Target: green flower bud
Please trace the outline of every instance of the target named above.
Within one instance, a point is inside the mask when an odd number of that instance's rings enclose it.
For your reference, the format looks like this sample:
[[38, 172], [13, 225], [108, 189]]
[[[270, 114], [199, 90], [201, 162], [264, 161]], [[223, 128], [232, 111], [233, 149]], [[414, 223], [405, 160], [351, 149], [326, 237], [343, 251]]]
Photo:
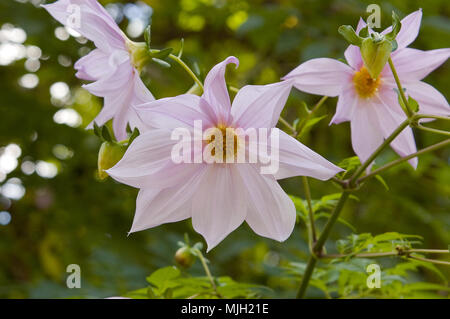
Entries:
[[195, 257], [192, 253], [189, 247], [185, 246], [178, 249], [175, 254], [175, 260], [177, 264], [178, 265], [184, 268], [189, 268], [192, 266], [195, 261]]
[[114, 166], [123, 156], [127, 148], [127, 147], [118, 143], [114, 142], [105, 141], [101, 146], [99, 151], [98, 160], [98, 174], [101, 179], [105, 179], [109, 175], [104, 171]]
[[368, 71], [371, 77], [374, 79], [378, 78], [379, 75], [388, 61], [393, 48], [391, 41], [388, 40], [383, 37], [376, 34], [363, 40], [361, 46], [361, 53], [364, 64]]

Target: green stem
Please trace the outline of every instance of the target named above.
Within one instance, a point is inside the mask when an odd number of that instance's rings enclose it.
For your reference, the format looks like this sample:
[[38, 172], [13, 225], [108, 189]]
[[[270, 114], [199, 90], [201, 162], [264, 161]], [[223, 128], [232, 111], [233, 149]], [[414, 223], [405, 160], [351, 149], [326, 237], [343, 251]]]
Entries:
[[311, 277], [314, 269], [317, 262], [317, 260], [314, 255], [310, 254], [307, 265], [304, 273], [302, 279], [299, 289], [296, 296], [297, 299], [301, 299], [303, 298], [305, 294]]
[[410, 159], [415, 157], [435, 150], [450, 144], [450, 139], [448, 139], [441, 142], [425, 148], [421, 150], [407, 156], [400, 158], [381, 167], [371, 172], [367, 175], [359, 179], [358, 182], [359, 183], [367, 179], [379, 174], [384, 171], [397, 165]]
[[409, 255], [408, 258], [409, 258], [425, 262], [427, 262], [435, 264], [439, 264], [443, 265], [450, 266], [450, 262], [425, 258], [420, 257], [412, 255]]
[[321, 255], [320, 258], [332, 258], [330, 259], [339, 258], [353, 257], [362, 258], [371, 258], [391, 256], [409, 256], [409, 254], [414, 253], [437, 254], [449, 254], [450, 252], [449, 250], [429, 249], [408, 249], [404, 250], [398, 250], [386, 252], [374, 253], [370, 253], [348, 254], [331, 254]]
[[416, 114], [415, 117], [415, 119], [429, 118], [441, 120], [450, 120], [450, 117], [439, 116], [428, 114]]
[[423, 126], [419, 124], [415, 127], [421, 130], [426, 131], [437, 134], [448, 136], [450, 136], [450, 132], [437, 129], [435, 129]]
[[346, 191], [344, 191], [341, 196], [328, 221], [313, 248], [313, 254], [310, 255], [306, 269], [301, 282], [300, 287], [297, 294], [297, 298], [303, 298], [305, 294], [314, 269], [317, 262], [316, 255], [320, 256], [324, 245], [333, 227], [337, 220], [344, 205], [350, 194]]
[[446, 254], [450, 253], [450, 250], [440, 249], [410, 249], [407, 251], [414, 253], [412, 252], [421, 253], [438, 254]]
[[[315, 225], [313, 208], [312, 205], [310, 188], [309, 186], [308, 179], [306, 176], [302, 176], [302, 180], [308, 207], [308, 211], [309, 223], [308, 227], [309, 233], [309, 240], [310, 248], [312, 248], [315, 243], [317, 239]], [[312, 249], [311, 252], [313, 252]]]
[[212, 287], [215, 292], [217, 291], [217, 289], [214, 278], [211, 273], [206, 261], [206, 260], [200, 250], [196, 249], [195, 250], [197, 253], [197, 255], [201, 262], [205, 272], [210, 282]]
[[406, 97], [399, 78], [393, 63], [391, 57], [389, 57], [388, 62], [395, 80], [399, 93], [404, 104], [406, 109], [405, 112], [408, 118], [412, 116], [414, 114], [409, 105], [408, 101]]
[[294, 127], [286, 120], [280, 115], [279, 119], [279, 123], [280, 122], [286, 126], [292, 133], [292, 135], [296, 135], [297, 134]]
[[301, 134], [307, 123], [311, 117], [324, 103], [328, 98], [328, 96], [323, 96], [315, 105], [307, 115], [298, 128], [298, 129], [295, 136], [293, 137], [297, 138], [301, 136]]
[[202, 82], [199, 79], [195, 74], [184, 61], [177, 56], [172, 54], [169, 54], [168, 57], [179, 64], [191, 77], [202, 90], [202, 91], [204, 90]]

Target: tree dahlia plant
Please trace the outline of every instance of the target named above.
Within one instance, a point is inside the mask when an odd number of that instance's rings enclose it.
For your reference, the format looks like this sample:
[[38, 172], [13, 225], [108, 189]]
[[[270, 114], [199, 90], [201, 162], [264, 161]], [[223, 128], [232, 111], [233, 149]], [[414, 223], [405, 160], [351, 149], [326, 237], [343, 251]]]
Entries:
[[[246, 85], [240, 89], [231, 86], [224, 80], [227, 64], [239, 64], [238, 58], [231, 56], [214, 66], [204, 79], [182, 60], [182, 45], [178, 56], [169, 48], [159, 50], [151, 48], [149, 26], [143, 43], [131, 42], [96, 0], [60, 0], [43, 7], [57, 20], [94, 42], [96, 48], [76, 63], [77, 78], [93, 82], [84, 86], [89, 92], [104, 99], [104, 106], [90, 127], [104, 142], [99, 153], [98, 165], [101, 176], [110, 176], [119, 182], [139, 189], [131, 233], [164, 224], [191, 218], [194, 230], [205, 238], [208, 252], [245, 221], [258, 235], [282, 241], [290, 237], [297, 221], [302, 221], [308, 230], [309, 258], [307, 264], [289, 263], [288, 269], [301, 280], [297, 296], [303, 298], [310, 283], [323, 291], [326, 296], [345, 296], [346, 288], [331, 288], [359, 278], [359, 273], [347, 274], [334, 281], [336, 271], [348, 271], [347, 263], [367, 264], [366, 259], [397, 255], [409, 263], [409, 269], [436, 264], [450, 265], [445, 261], [427, 258], [422, 255], [448, 253], [446, 249], [415, 249], [409, 235], [388, 233], [377, 236], [366, 234], [353, 234], [349, 240], [340, 241], [339, 254], [327, 254], [325, 244], [336, 222], [341, 221], [340, 214], [345, 204], [370, 178], [375, 177], [385, 183], [379, 174], [407, 160], [416, 169], [418, 156], [450, 145], [449, 132], [425, 126], [431, 120], [449, 121], [450, 108], [444, 96], [422, 80], [449, 58], [449, 48], [425, 51], [407, 47], [417, 38], [422, 16], [421, 9], [400, 20], [394, 12], [392, 26], [380, 33], [376, 32], [361, 19], [356, 30], [349, 26], [340, 26], [339, 31], [350, 44], [345, 53], [346, 63], [327, 58], [319, 58], [306, 61], [286, 75], [281, 82], [263, 85]], [[215, 298], [249, 297], [254, 287], [242, 286], [226, 277], [214, 278], [210, 271], [200, 242], [191, 246], [187, 238], [175, 255], [179, 267], [189, 268], [198, 257], [208, 278], [186, 278], [177, 268], [169, 267], [157, 270], [147, 279], [151, 285], [146, 290], [130, 293], [131, 297], [163, 298], [208, 296]], [[351, 122], [351, 143], [358, 158], [348, 158], [336, 166], [298, 141], [304, 132], [311, 128], [321, 119], [316, 113], [328, 97], [339, 96], [336, 111], [330, 123]], [[151, 61], [170, 67], [170, 62], [178, 63], [196, 83], [187, 93], [155, 100], [142, 81], [138, 73]], [[308, 93], [324, 95], [312, 109], [303, 104], [303, 116], [292, 124], [281, 116], [292, 87]], [[308, 176], [322, 181], [331, 180], [341, 191], [316, 201], [311, 198]], [[287, 195], [276, 180], [301, 175], [306, 200]], [[417, 151], [412, 129], [435, 133], [448, 139]], [[390, 145], [401, 157], [380, 167], [374, 167], [374, 160]], [[317, 218], [328, 217], [324, 228], [317, 229]], [[116, 140], [109, 131], [107, 122], [111, 119]], [[358, 290], [368, 294], [365, 284], [359, 283]], [[275, 127], [279, 122], [289, 130], [284, 132]], [[229, 90], [235, 93], [234, 99], [230, 100]], [[321, 263], [331, 258], [332, 263]], [[190, 283], [182, 286], [183, 279]]]

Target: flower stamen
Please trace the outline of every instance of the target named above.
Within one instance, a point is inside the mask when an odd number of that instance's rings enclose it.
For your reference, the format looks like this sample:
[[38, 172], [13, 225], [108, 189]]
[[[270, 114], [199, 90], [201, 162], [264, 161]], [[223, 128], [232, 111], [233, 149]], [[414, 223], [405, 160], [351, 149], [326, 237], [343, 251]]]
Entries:
[[373, 96], [377, 92], [380, 85], [380, 77], [373, 79], [370, 75], [366, 67], [363, 66], [359, 71], [355, 72], [353, 79], [354, 86], [356, 91], [360, 97], [365, 98], [369, 98]]

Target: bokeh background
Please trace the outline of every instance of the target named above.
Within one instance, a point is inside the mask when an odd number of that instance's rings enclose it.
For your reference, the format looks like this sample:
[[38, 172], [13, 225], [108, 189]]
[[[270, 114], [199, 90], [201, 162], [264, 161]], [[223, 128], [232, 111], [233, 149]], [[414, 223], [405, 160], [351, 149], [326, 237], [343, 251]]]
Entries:
[[[133, 217], [137, 191], [112, 180], [100, 181], [96, 176], [96, 163], [100, 140], [86, 126], [100, 110], [102, 101], [81, 88], [81, 82], [74, 77], [73, 63], [93, 47], [90, 42], [58, 24], [40, 5], [44, 0], [1, 0], [0, 8], [0, 298], [107, 297], [145, 286], [145, 277], [159, 267], [172, 265], [177, 242], [188, 232], [192, 241], [203, 241], [193, 230], [189, 221], [166, 225], [127, 236]], [[382, 26], [390, 25], [390, 11], [395, 10], [401, 17], [422, 7], [424, 15], [420, 35], [412, 46], [425, 50], [450, 47], [450, 5], [448, 1], [375, 1], [313, 0], [279, 1], [171, 0], [101, 1], [131, 39], [142, 42], [144, 28], [152, 20], [152, 43], [155, 48], [172, 47], [179, 50], [181, 37], [185, 39], [184, 59], [204, 72], [230, 54], [240, 58], [239, 70], [228, 70], [228, 81], [235, 86], [273, 83], [300, 63], [315, 57], [342, 58], [347, 44], [338, 36], [337, 27], [343, 24], [356, 24], [360, 16], [367, 17], [365, 10], [369, 3], [379, 3], [382, 9]], [[445, 249], [450, 242], [450, 149], [443, 149], [421, 158], [416, 172], [405, 164], [382, 175], [390, 187], [389, 192], [374, 179], [358, 193], [360, 201], [351, 201], [342, 216], [360, 232], [382, 233], [390, 230], [424, 236], [424, 247]], [[284, 244], [256, 236], [247, 225], [243, 225], [208, 254], [214, 274], [230, 276], [239, 281], [263, 284], [273, 288], [273, 297], [293, 297], [296, 283], [280, 279], [285, 261], [304, 261], [308, 253], [305, 228], [300, 224]], [[319, 114], [328, 116], [301, 138], [302, 142], [335, 163], [352, 155], [348, 123], [328, 127], [337, 99], [329, 99]], [[157, 99], [182, 93], [191, 87], [191, 80], [176, 64], [168, 70], [151, 64], [142, 76]], [[450, 64], [446, 63], [425, 80], [450, 97]], [[314, 104], [320, 98], [293, 90], [283, 115], [291, 121], [296, 118], [301, 100]], [[79, 264], [82, 271], [82, 289], [71, 289], [65, 286], [68, 264]], [[310, 181], [314, 198], [339, 191], [332, 183]], [[282, 182], [283, 188], [292, 194], [303, 196], [301, 179], [293, 178]], [[421, 148], [443, 139], [424, 132], [415, 132], [417, 144]], [[336, 240], [351, 233], [347, 227], [338, 224], [328, 245], [332, 251]], [[437, 282], [436, 275], [425, 269], [416, 274], [422, 281]], [[380, 157], [380, 164], [396, 157], [390, 150]], [[202, 274], [201, 266], [197, 261], [190, 273]], [[441, 268], [445, 276], [449, 277], [449, 269]]]

